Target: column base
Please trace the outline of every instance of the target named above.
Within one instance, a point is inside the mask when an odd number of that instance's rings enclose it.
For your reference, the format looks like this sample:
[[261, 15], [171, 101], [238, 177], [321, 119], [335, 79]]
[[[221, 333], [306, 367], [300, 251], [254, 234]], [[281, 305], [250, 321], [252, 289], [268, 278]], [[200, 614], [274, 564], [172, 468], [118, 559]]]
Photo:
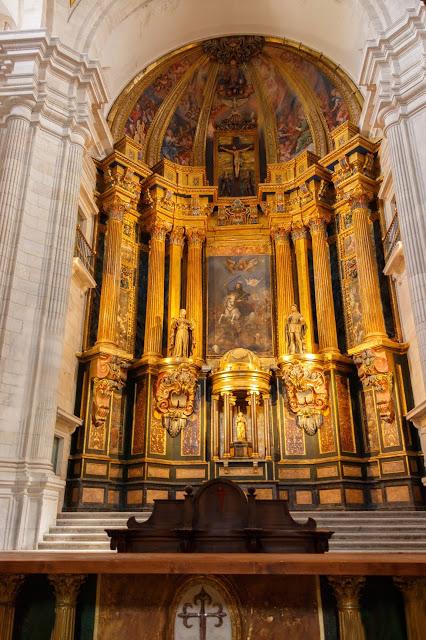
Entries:
[[53, 473], [51, 466], [47, 464], [27, 463], [2, 459], [0, 463], [0, 549], [4, 550], [25, 549], [30, 550], [35, 548], [49, 527], [55, 523], [58, 510], [61, 506], [58, 501], [63, 493], [65, 482]]

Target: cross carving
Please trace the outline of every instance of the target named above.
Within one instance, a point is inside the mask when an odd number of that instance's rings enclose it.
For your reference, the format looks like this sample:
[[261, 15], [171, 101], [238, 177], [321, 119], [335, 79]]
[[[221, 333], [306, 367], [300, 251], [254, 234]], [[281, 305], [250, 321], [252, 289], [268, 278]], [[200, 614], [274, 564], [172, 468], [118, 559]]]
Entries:
[[[215, 627], [221, 627], [223, 624], [223, 619], [228, 615], [223, 610], [223, 605], [216, 603], [212, 604], [213, 601], [210, 595], [202, 587], [200, 592], [194, 596], [193, 603], [186, 603], [183, 605], [182, 612], [178, 614], [178, 617], [182, 618], [184, 626], [192, 629], [193, 625], [188, 623], [191, 618], [195, 619], [199, 618], [199, 627], [200, 631], [199, 640], [207, 640], [207, 618], [218, 618]], [[200, 605], [199, 611], [196, 613], [188, 613], [188, 609], [193, 608], [193, 606], [198, 604]], [[206, 605], [211, 605], [215, 608], [217, 608], [217, 612], [207, 613], [206, 610]]]

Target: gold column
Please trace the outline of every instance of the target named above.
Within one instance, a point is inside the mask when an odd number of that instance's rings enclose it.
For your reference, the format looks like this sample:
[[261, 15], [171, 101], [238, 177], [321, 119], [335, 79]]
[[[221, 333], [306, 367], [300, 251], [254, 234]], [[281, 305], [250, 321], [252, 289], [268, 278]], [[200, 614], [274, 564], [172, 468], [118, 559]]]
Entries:
[[49, 580], [54, 588], [56, 598], [55, 611], [55, 619], [54, 628], [52, 632], [51, 640], [74, 640], [76, 604], [80, 588], [86, 577], [81, 575], [50, 575]]
[[300, 308], [300, 312], [306, 321], [307, 328], [305, 342], [306, 340], [306, 351], [311, 354], [314, 348], [313, 335], [313, 318], [311, 302], [311, 294], [309, 273], [308, 252], [308, 236], [306, 228], [293, 229], [292, 238], [294, 243], [296, 258]]
[[258, 431], [257, 418], [257, 396], [258, 392], [254, 391], [251, 391], [248, 397], [248, 402], [250, 407], [251, 415], [252, 437], [253, 452], [252, 455], [254, 457], [259, 457]]
[[170, 235], [170, 257], [169, 280], [168, 305], [168, 349], [170, 346], [170, 333], [171, 323], [173, 318], [178, 318], [181, 306], [181, 302], [180, 298], [181, 292], [181, 278], [182, 256], [184, 244], [184, 227], [174, 227]]
[[0, 576], [0, 638], [3, 640], [12, 640], [15, 611], [15, 602], [18, 591], [24, 580], [24, 575], [12, 575], [4, 574]]
[[231, 392], [222, 392], [223, 404], [223, 421], [224, 439], [224, 443], [223, 458], [230, 458], [230, 445], [231, 441], [232, 425], [230, 422], [230, 404]]
[[290, 308], [294, 303], [294, 291], [292, 269], [291, 251], [289, 235], [289, 229], [282, 227], [273, 229], [272, 233], [275, 243], [276, 276], [277, 296], [277, 313], [278, 347], [278, 357], [287, 353], [287, 343], [285, 333], [285, 328], [286, 320], [290, 312]]
[[193, 357], [203, 359], [203, 296], [202, 287], [203, 283], [202, 254], [202, 247], [205, 237], [204, 229], [192, 229], [190, 228], [186, 230], [188, 241], [187, 287], [186, 296], [186, 306], [187, 316], [194, 324], [195, 346]]
[[220, 443], [219, 420], [218, 406], [219, 396], [216, 394], [212, 394], [211, 399], [211, 423], [212, 445], [212, 455], [215, 460], [220, 459]]
[[117, 323], [119, 306], [121, 262], [122, 225], [125, 205], [118, 200], [109, 205], [107, 213], [108, 215], [107, 227], [105, 239], [105, 249], [102, 282], [97, 340], [98, 343], [106, 343], [117, 344]]
[[270, 460], [272, 455], [271, 448], [271, 441], [270, 418], [270, 394], [263, 393], [262, 395], [264, 415], [264, 431], [265, 453], [265, 459]]
[[171, 228], [169, 224], [158, 219], [153, 226], [151, 232], [150, 251], [149, 255], [148, 278], [145, 332], [144, 343], [144, 358], [159, 358], [162, 354], [162, 337], [164, 313], [164, 293], [165, 271], [165, 239], [167, 234]]
[[386, 332], [382, 307], [378, 274], [371, 230], [370, 213], [368, 206], [368, 196], [364, 194], [356, 195], [351, 197], [352, 218], [356, 248], [357, 267], [360, 291], [362, 315], [366, 339], [386, 336]]
[[339, 640], [365, 640], [365, 633], [362, 622], [359, 601], [359, 595], [361, 590], [365, 583], [365, 578], [361, 577], [339, 576], [328, 577], [329, 582], [333, 588], [337, 603], [339, 622]]
[[325, 221], [320, 219], [310, 221], [310, 227], [312, 242], [313, 264], [314, 269], [315, 297], [318, 328], [318, 332], [319, 348], [320, 352], [339, 352], [338, 346], [331, 275], [329, 247], [328, 246]]
[[426, 579], [413, 577], [398, 577], [393, 579], [395, 584], [403, 594], [408, 640], [421, 640], [424, 636], [426, 625]]

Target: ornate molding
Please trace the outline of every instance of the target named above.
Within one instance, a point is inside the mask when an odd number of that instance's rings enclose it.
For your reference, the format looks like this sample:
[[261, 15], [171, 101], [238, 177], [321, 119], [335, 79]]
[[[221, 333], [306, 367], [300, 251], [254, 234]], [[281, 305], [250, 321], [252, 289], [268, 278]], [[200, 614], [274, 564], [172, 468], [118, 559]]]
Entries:
[[260, 53], [264, 46], [266, 40], [261, 36], [228, 36], [226, 37], [216, 38], [208, 40], [202, 43], [203, 52], [209, 56], [211, 60], [224, 64], [228, 64], [234, 61], [240, 64], [246, 63], [252, 58]]

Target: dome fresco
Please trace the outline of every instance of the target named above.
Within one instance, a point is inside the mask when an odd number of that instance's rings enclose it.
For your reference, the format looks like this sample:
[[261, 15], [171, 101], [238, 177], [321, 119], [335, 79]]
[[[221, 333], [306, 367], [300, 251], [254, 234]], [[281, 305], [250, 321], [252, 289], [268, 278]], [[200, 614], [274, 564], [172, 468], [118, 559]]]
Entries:
[[[244, 144], [244, 132], [256, 133], [256, 147], [259, 157], [258, 174], [264, 179], [267, 163], [288, 161], [306, 149], [323, 156], [331, 149], [330, 131], [347, 120], [357, 122], [360, 114], [360, 96], [355, 86], [342, 70], [323, 56], [300, 45], [257, 36], [233, 36], [205, 41], [169, 55], [135, 78], [117, 100], [110, 114], [110, 121], [115, 139], [119, 139], [124, 133], [142, 144], [141, 159], [153, 166], [163, 157], [182, 165], [206, 165], [209, 181], [214, 182], [213, 170], [215, 147], [214, 139], [220, 131], [223, 139]], [[236, 133], [243, 134], [240, 138], [231, 137]]]

